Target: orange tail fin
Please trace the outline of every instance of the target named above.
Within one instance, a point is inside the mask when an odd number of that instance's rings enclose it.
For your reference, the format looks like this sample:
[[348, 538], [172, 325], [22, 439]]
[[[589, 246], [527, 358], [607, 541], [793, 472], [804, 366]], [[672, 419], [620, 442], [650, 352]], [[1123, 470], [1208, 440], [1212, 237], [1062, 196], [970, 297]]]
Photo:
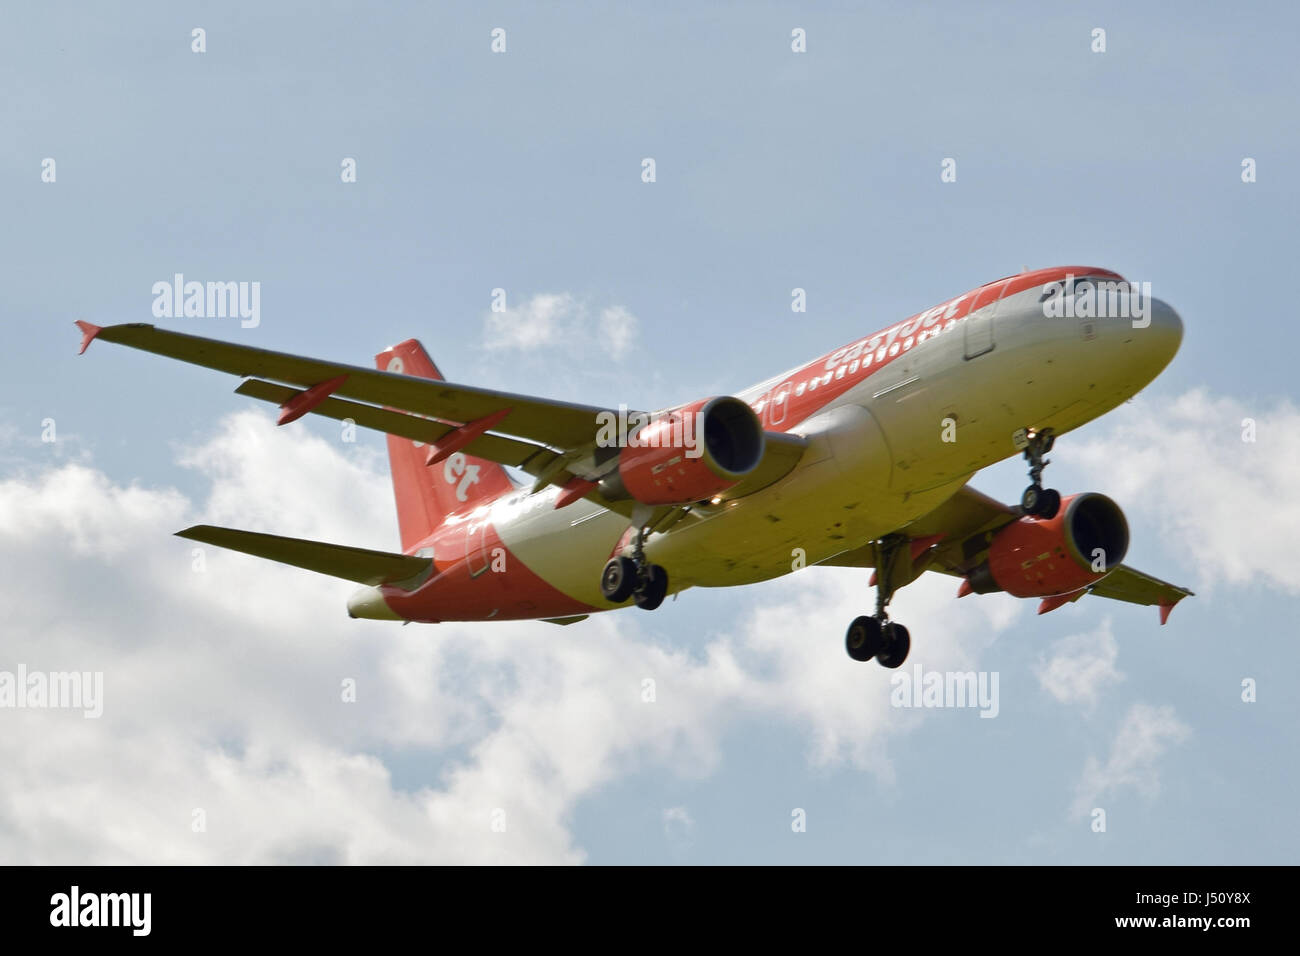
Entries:
[[[415, 549], [453, 512], [469, 510], [477, 503], [513, 489], [513, 483], [499, 464], [458, 452], [431, 466], [426, 465], [427, 448], [424, 444], [389, 434], [387, 440], [402, 548], [407, 554]], [[444, 378], [417, 339], [409, 339], [376, 355], [377, 368], [384, 371], [437, 380]]]

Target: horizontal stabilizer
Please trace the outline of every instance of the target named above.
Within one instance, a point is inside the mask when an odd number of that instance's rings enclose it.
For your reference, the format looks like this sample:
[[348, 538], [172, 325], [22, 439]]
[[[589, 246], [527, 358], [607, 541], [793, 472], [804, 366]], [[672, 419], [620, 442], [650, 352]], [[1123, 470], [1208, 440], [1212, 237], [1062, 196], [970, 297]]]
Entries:
[[177, 532], [178, 536], [367, 585], [391, 584], [416, 577], [431, 568], [431, 558], [410, 556], [273, 535], [205, 525], [199, 525]]

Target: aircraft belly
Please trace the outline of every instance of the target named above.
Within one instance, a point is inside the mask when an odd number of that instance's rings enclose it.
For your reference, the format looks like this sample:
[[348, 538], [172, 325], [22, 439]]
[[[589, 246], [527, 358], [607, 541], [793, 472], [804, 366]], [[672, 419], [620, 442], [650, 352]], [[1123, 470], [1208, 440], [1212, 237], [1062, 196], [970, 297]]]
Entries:
[[888, 448], [878, 424], [865, 408], [850, 401], [822, 411], [790, 430], [807, 438], [811, 444], [803, 462], [787, 478], [756, 494], [688, 515], [666, 535], [652, 538], [646, 548], [652, 559], [669, 569], [671, 578], [684, 576], [698, 586], [725, 586], [763, 581], [820, 561], [865, 542], [914, 517], [915, 503], [906, 502], [889, 488], [890, 462]]
[[873, 397], [872, 411], [880, 421], [894, 455], [894, 490], [913, 494], [937, 488], [1019, 453], [1011, 435], [1024, 427], [1052, 427], [1060, 434], [1094, 419], [1133, 394], [1138, 388], [1105, 373], [1105, 363], [1080, 360], [1080, 351], [1098, 347], [1072, 327], [1040, 323], [1027, 329], [1002, 327], [995, 350], [963, 361], [956, 338], [936, 340], [941, 346], [923, 357], [934, 365], [920, 367], [920, 379], [906, 388]]
[[[867, 409], [850, 401], [823, 410], [790, 431], [805, 435], [811, 444], [804, 460], [784, 479], [758, 493], [713, 507], [693, 508], [666, 533], [650, 535], [646, 543], [647, 557], [667, 568], [672, 593], [691, 586], [728, 586], [752, 583], [776, 577], [859, 546], [930, 511], [964, 484], [967, 474], [924, 493], [901, 492], [890, 486], [890, 453], [879, 425]], [[613, 608], [599, 593], [599, 572], [629, 527], [626, 518], [583, 500], [558, 511], [553, 508], [553, 489], [531, 496], [518, 496], [493, 508], [493, 521], [511, 555], [556, 589], [596, 608]]]

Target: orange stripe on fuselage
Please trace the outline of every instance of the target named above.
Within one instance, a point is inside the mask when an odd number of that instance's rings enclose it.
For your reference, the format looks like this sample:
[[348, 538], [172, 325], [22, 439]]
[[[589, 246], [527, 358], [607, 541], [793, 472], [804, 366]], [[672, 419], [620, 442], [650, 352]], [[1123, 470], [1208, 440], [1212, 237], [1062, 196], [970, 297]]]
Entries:
[[[1063, 280], [1068, 276], [1102, 276], [1122, 282], [1122, 277], [1113, 271], [1089, 266], [1060, 266], [1004, 277], [971, 290], [824, 355], [785, 375], [780, 382], [765, 392], [753, 394], [753, 388], [741, 393], [753, 405], [766, 429], [783, 432], [803, 421], [917, 345], [954, 327], [969, 315], [973, 306], [982, 307], [1032, 288]], [[788, 389], [779, 417], [768, 410], [783, 388]]]
[[425, 622], [530, 619], [571, 616], [599, 610], [558, 591], [527, 567], [504, 543], [483, 509], [472, 515], [451, 515], [426, 543], [432, 545], [437, 573], [414, 593], [388, 587], [380, 589], [393, 611], [406, 619]]

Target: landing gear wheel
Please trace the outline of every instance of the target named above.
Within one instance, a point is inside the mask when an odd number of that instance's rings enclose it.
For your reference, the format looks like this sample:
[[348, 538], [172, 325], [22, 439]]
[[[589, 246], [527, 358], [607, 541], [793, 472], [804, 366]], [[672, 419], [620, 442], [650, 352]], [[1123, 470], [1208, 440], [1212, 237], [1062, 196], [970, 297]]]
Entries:
[[1060, 506], [1060, 494], [1053, 489], [1044, 489], [1041, 482], [1043, 469], [1050, 463], [1044, 456], [1054, 447], [1055, 436], [1051, 428], [1029, 434], [1023, 454], [1030, 466], [1029, 473], [1031, 484], [1022, 495], [1021, 508], [1025, 514], [1045, 519], [1049, 519], [1055, 516]]
[[870, 616], [859, 616], [851, 624], [846, 634], [846, 649], [849, 656], [855, 661], [864, 662], [871, 660], [883, 647], [881, 624], [877, 618]]
[[1050, 519], [1054, 517], [1059, 510], [1061, 502], [1061, 497], [1058, 491], [1054, 489], [1046, 489], [1041, 491], [1038, 516], [1044, 519]]
[[881, 666], [891, 669], [899, 667], [905, 660], [910, 650], [910, 635], [907, 628], [900, 624], [892, 622], [886, 622], [882, 629], [883, 648], [876, 656]]
[[1031, 485], [1022, 494], [1021, 505], [1022, 509], [1026, 514], [1045, 519], [1049, 519], [1055, 516], [1059, 509], [1061, 501], [1060, 493], [1054, 489], [1044, 489], [1039, 486]]
[[915, 568], [900, 565], [899, 561], [910, 561], [911, 542], [907, 536], [900, 534], [890, 534], [874, 542], [874, 565], [876, 569], [876, 613], [871, 616], [861, 616], [854, 619], [845, 636], [846, 650], [852, 660], [863, 662], [876, 658], [885, 667], [897, 667], [905, 658], [910, 647], [910, 640], [907, 629], [889, 620], [887, 609], [896, 588], [915, 578]]
[[602, 595], [613, 603], [622, 603], [632, 597], [637, 606], [646, 610], [654, 610], [661, 605], [668, 591], [668, 574], [662, 566], [651, 564], [646, 560], [645, 539], [650, 530], [646, 523], [654, 510], [648, 506], [638, 506], [633, 512], [631, 557], [620, 555], [610, 559], [602, 571], [600, 585]]
[[628, 557], [618, 556], [608, 561], [602, 572], [600, 583], [601, 592], [606, 599], [614, 603], [622, 603], [632, 596], [637, 583], [637, 575], [635, 563]]
[[653, 564], [648, 566], [645, 578], [634, 592], [634, 600], [637, 606], [644, 610], [654, 610], [661, 605], [666, 596], [668, 584], [668, 574], [662, 566]]

